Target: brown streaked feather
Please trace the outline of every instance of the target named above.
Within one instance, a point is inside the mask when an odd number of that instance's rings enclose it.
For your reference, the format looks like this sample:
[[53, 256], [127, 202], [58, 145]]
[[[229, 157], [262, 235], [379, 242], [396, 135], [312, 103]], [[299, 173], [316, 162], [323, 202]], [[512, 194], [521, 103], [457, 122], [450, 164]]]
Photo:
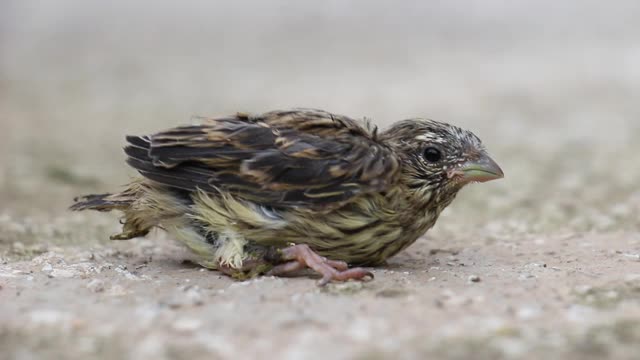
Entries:
[[318, 110], [302, 110], [276, 111], [254, 116], [244, 114], [216, 119], [208, 119], [201, 125], [181, 126], [147, 137], [127, 136], [128, 146], [124, 149], [129, 157], [127, 162], [144, 176], [159, 183], [180, 189], [213, 192], [224, 189], [241, 198], [263, 204], [282, 207], [300, 205], [325, 208], [338, 206], [360, 194], [385, 190], [397, 180], [399, 161], [391, 150], [377, 139], [376, 130], [364, 122]]

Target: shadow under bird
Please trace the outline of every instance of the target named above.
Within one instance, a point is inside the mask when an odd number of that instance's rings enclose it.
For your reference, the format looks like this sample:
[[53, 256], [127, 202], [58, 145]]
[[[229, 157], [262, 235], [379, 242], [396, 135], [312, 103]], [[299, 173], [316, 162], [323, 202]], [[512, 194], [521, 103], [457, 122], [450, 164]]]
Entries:
[[503, 178], [503, 171], [488, 155], [479, 138], [472, 133], [452, 125], [425, 119], [411, 119], [397, 122], [381, 133], [367, 120], [359, 120], [314, 109], [295, 109], [254, 115], [239, 113], [234, 116], [206, 119], [200, 125], [180, 126], [148, 136], [128, 136], [126, 150], [128, 164], [141, 174], [120, 193], [91, 195], [77, 198], [72, 210], [122, 211], [123, 231], [110, 239], [123, 240], [146, 235], [154, 227], [164, 229], [194, 252], [202, 266], [219, 270], [236, 278], [244, 279], [262, 274], [284, 275], [309, 267], [322, 276], [320, 286], [332, 281], [373, 278], [368, 270], [352, 266], [375, 266], [409, 246], [433, 226], [442, 210], [450, 204], [460, 189], [467, 184]]

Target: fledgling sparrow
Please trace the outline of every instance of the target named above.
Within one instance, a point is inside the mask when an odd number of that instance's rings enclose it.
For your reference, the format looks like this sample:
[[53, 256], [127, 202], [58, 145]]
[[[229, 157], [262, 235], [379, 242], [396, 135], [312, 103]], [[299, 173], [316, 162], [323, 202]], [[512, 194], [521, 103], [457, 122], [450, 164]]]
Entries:
[[121, 192], [112, 194], [88, 195], [77, 199], [71, 210], [120, 210], [123, 214], [123, 231], [111, 239], [122, 240], [146, 235], [153, 227], [162, 228], [195, 252], [203, 266], [220, 270], [240, 279], [263, 274], [282, 275], [308, 267], [322, 275], [321, 285], [329, 282], [372, 277], [370, 272], [361, 268], [348, 268], [354, 265], [376, 265], [409, 246], [433, 226], [442, 210], [449, 205], [462, 187], [470, 182], [482, 182], [504, 177], [502, 170], [488, 155], [480, 140], [473, 133], [451, 125], [426, 119], [411, 119], [397, 122], [381, 134], [368, 120], [359, 120], [314, 109], [295, 109], [254, 115], [240, 113], [235, 116], [207, 119], [201, 125], [181, 126], [147, 136], [128, 136], [125, 151], [128, 156], [127, 163], [142, 174]]

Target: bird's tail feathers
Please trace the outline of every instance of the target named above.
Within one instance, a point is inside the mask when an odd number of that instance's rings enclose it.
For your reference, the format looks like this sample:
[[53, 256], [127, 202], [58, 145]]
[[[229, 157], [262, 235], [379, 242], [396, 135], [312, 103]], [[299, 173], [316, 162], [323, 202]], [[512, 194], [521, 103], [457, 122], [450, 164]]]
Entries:
[[94, 210], [104, 212], [115, 210], [125, 210], [134, 202], [135, 198], [129, 194], [125, 193], [113, 194], [94, 194], [82, 196], [74, 198], [74, 203], [69, 209], [73, 211]]

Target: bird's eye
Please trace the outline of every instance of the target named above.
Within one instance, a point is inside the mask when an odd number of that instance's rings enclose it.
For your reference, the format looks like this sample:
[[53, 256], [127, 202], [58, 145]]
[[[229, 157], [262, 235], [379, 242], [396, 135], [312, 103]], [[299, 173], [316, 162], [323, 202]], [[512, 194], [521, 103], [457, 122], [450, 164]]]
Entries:
[[434, 147], [427, 147], [424, 151], [423, 153], [423, 157], [429, 162], [435, 163], [441, 160], [442, 156], [441, 151], [438, 149]]

